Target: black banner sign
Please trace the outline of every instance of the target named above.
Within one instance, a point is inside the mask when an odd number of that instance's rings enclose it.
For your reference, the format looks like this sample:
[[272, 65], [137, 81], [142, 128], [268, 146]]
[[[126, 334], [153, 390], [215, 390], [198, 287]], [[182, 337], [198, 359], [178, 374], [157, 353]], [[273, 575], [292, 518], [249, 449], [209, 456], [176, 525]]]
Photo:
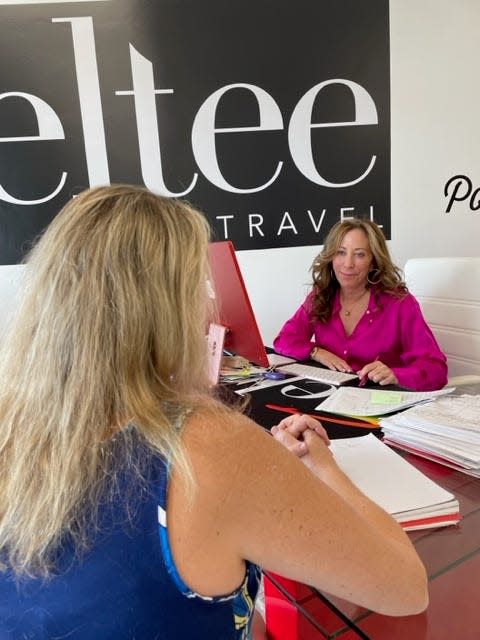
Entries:
[[102, 1], [0, 6], [0, 263], [16, 263], [37, 235], [70, 197], [87, 187], [114, 182], [138, 183], [160, 193], [187, 198], [208, 215], [217, 240], [231, 239], [237, 250], [319, 244], [332, 224], [343, 217], [366, 216], [383, 225], [386, 236], [390, 238], [390, 124], [388, 0], [328, 0], [324, 1], [198, 0]]

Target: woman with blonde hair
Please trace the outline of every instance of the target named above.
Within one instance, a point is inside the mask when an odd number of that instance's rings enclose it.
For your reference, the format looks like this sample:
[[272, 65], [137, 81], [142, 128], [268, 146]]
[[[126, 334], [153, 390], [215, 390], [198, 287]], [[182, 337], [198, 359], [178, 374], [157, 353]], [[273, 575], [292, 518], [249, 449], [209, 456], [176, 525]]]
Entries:
[[207, 379], [205, 329], [210, 311], [206, 290], [208, 227], [204, 217], [188, 205], [133, 186], [116, 185], [88, 190], [71, 200], [54, 219], [28, 258], [26, 287], [19, 310], [0, 354], [0, 638], [61, 638], [82, 639], [249, 639], [260, 565], [390, 615], [404, 615], [424, 610], [427, 600], [425, 571], [408, 539], [393, 520], [353, 487], [329, 454], [327, 436], [317, 421], [303, 416], [289, 417], [273, 429], [274, 438], [241, 414], [215, 401]]
[[316, 257], [312, 266], [313, 284], [311, 291], [302, 305], [284, 325], [274, 342], [276, 352], [302, 360], [312, 359], [333, 370], [357, 373], [364, 382], [368, 379], [381, 385], [396, 384], [419, 391], [441, 389], [447, 382], [447, 361], [425, 320], [416, 299], [409, 293], [399, 270], [392, 262], [383, 233], [375, 223], [368, 220], [353, 218], [334, 224], [327, 237], [322, 252]]

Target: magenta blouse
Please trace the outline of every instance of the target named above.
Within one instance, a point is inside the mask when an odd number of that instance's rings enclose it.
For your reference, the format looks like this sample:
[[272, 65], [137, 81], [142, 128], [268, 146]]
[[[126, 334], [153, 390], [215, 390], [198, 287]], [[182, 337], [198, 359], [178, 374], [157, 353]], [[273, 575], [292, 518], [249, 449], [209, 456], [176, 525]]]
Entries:
[[389, 294], [380, 292], [372, 287], [368, 308], [350, 336], [346, 335], [340, 316], [339, 291], [336, 296], [331, 317], [325, 324], [311, 319], [313, 293], [309, 294], [304, 302], [292, 317], [285, 323], [273, 344], [276, 352], [301, 360], [307, 360], [314, 346], [318, 346], [343, 358], [356, 372], [366, 364], [378, 359], [392, 369], [400, 386], [419, 391], [438, 390], [447, 384], [447, 360], [426, 322], [416, 299], [409, 293], [402, 298], [397, 298]]

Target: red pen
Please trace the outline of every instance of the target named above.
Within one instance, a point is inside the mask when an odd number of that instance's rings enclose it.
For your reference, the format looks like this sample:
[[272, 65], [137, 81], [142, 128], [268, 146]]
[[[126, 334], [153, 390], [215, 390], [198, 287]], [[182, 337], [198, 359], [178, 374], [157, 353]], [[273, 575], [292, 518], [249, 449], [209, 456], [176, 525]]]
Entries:
[[361, 378], [359, 382], [358, 387], [364, 387], [366, 384], [368, 380], [368, 373]]
[[[368, 375], [369, 374], [365, 374], [360, 380], [358, 386], [359, 387], [364, 387], [368, 381], [369, 380]], [[379, 356], [378, 354], [374, 360], [374, 361], [378, 361], [380, 357], [380, 353]]]

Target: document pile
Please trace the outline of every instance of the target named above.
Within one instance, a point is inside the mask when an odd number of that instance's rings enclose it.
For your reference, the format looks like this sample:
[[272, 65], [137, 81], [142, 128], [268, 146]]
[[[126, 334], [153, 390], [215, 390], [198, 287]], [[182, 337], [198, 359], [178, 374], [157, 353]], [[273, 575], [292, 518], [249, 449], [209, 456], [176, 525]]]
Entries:
[[385, 435], [384, 442], [476, 477], [480, 477], [480, 395], [463, 395], [458, 397], [448, 397], [438, 398], [433, 402], [408, 409], [402, 413], [380, 419], [380, 425]]
[[331, 450], [338, 464], [357, 487], [372, 500], [388, 512], [406, 530], [413, 530], [444, 526], [455, 524], [460, 520], [459, 505], [454, 495], [441, 487], [428, 478], [401, 456], [387, 446], [372, 434], [365, 436], [331, 441]]
[[454, 388], [443, 389], [438, 391], [428, 392], [392, 391], [387, 390], [369, 389], [354, 387], [341, 387], [320, 404], [317, 409], [331, 413], [350, 416], [378, 416], [393, 413], [424, 402], [429, 402], [438, 397], [452, 392]]

